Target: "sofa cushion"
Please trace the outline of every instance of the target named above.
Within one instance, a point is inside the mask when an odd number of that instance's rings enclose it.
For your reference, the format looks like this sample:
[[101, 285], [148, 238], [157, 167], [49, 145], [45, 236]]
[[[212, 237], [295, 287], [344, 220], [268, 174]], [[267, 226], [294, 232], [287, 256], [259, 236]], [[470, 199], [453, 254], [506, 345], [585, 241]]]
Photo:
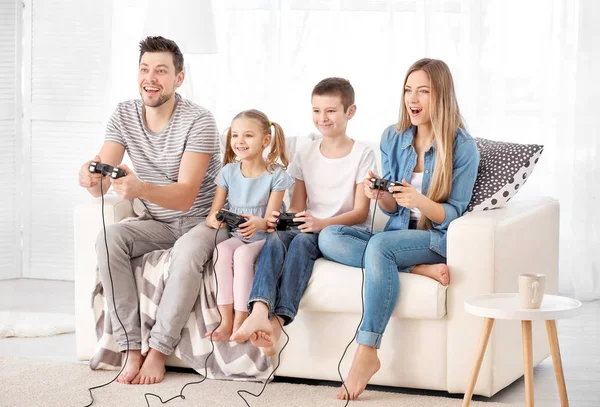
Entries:
[[[317, 312], [344, 313], [361, 314], [361, 269], [348, 266], [320, 258], [315, 263], [312, 275], [305, 293], [300, 304], [300, 309], [304, 311]], [[443, 318], [446, 313], [446, 288], [434, 280], [423, 276], [403, 272], [399, 273], [400, 281], [400, 296], [392, 316], [401, 319], [420, 319], [437, 320]]]
[[503, 206], [519, 191], [531, 174], [543, 151], [543, 146], [534, 144], [522, 144], [488, 140], [481, 138], [474, 138], [481, 157], [476, 181], [473, 190], [472, 198], [467, 207], [467, 212], [472, 211], [495, 209]]

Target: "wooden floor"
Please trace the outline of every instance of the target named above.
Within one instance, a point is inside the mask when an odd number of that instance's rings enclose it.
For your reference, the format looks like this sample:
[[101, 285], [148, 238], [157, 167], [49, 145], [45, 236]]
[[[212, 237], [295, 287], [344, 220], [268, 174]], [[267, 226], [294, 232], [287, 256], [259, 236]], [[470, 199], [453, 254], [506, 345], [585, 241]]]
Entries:
[[[582, 312], [577, 318], [558, 320], [558, 334], [562, 356], [565, 379], [571, 407], [600, 407], [600, 301], [584, 303]], [[74, 314], [74, 290], [72, 282], [33, 280], [8, 280], [0, 282], [0, 310], [52, 312]], [[0, 355], [5, 356], [31, 357], [76, 362], [74, 333], [44, 338], [29, 339], [15, 338], [0, 339]], [[556, 407], [560, 405], [557, 387], [551, 357], [534, 368], [535, 407]], [[478, 396], [473, 399], [482, 401], [486, 400], [506, 403], [516, 406], [525, 406], [525, 392], [524, 381], [522, 377], [490, 399]], [[460, 397], [438, 392], [430, 392], [418, 390], [384, 388], [400, 392], [430, 394], [441, 396]]]

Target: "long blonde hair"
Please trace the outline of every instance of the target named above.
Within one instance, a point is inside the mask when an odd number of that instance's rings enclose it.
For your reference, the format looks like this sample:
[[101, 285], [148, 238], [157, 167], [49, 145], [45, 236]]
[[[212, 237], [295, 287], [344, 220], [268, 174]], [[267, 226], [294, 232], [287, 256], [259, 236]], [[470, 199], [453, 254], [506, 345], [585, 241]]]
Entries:
[[[405, 89], [408, 78], [413, 72], [421, 70], [427, 74], [431, 83], [430, 116], [435, 143], [435, 163], [431, 183], [427, 194], [428, 198], [438, 203], [446, 202], [451, 192], [453, 172], [453, 149], [455, 134], [458, 128], [467, 129], [461, 115], [456, 97], [452, 75], [446, 63], [440, 60], [424, 58], [414, 63], [407, 72], [402, 90], [402, 98], [398, 123], [396, 128], [400, 134], [412, 127], [410, 117], [405, 105]], [[422, 215], [418, 225], [419, 229], [431, 228], [431, 221]]]
[[[239, 113], [233, 118], [232, 122], [237, 119], [243, 117], [254, 120], [259, 124], [263, 135], [271, 135], [271, 125], [274, 130], [273, 139], [271, 146], [271, 150], [267, 156], [266, 163], [267, 169], [271, 169], [276, 164], [278, 160], [281, 162], [283, 169], [287, 169], [289, 162], [286, 149], [285, 136], [283, 130], [279, 124], [274, 122], [269, 121], [268, 117], [261, 111], [255, 109], [251, 109]], [[234, 162], [236, 160], [236, 156], [231, 146], [231, 142], [232, 132], [230, 127], [227, 134], [224, 158], [224, 165]]]

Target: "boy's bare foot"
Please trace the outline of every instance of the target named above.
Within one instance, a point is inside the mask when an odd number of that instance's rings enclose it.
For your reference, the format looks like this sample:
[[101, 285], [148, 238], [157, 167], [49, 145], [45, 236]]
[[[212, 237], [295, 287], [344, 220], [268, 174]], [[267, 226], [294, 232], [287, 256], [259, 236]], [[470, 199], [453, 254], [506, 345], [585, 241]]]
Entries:
[[130, 384], [135, 378], [139, 372], [144, 360], [140, 350], [129, 350], [127, 358], [127, 362], [121, 374], [117, 377], [116, 382], [124, 384]]
[[445, 286], [449, 285], [450, 277], [448, 267], [446, 264], [443, 263], [439, 264], [432, 264], [428, 265], [424, 264], [415, 266], [410, 273], [422, 275], [433, 279]]
[[[283, 321], [280, 317], [276, 316], [271, 319], [271, 323], [273, 331], [271, 335], [268, 335], [262, 331], [257, 333], [258, 337], [255, 341], [250, 340], [254, 346], [262, 348], [263, 352], [266, 356], [272, 356], [276, 354], [276, 346], [281, 335], [282, 329]], [[278, 318], [282, 325], [277, 321]]]
[[233, 325], [233, 332], [237, 331], [248, 317], [250, 313], [243, 311], [235, 310]]
[[165, 371], [165, 362], [168, 356], [164, 354], [152, 348], [151, 348], [138, 374], [132, 382], [132, 384], [155, 384], [160, 382], [164, 379]]
[[[365, 389], [372, 376], [380, 369], [380, 362], [377, 353], [377, 349], [364, 345], [359, 345], [354, 357], [350, 371], [344, 383], [350, 395], [350, 400], [355, 400]], [[342, 385], [335, 397], [338, 399], [346, 400], [348, 397], [346, 390], [343, 385]]]
[[230, 340], [240, 343], [244, 343], [252, 336], [258, 332], [261, 331], [268, 335], [272, 335], [272, 326], [268, 318], [269, 311], [265, 303], [255, 301], [252, 313], [249, 316], [243, 323], [231, 336]]

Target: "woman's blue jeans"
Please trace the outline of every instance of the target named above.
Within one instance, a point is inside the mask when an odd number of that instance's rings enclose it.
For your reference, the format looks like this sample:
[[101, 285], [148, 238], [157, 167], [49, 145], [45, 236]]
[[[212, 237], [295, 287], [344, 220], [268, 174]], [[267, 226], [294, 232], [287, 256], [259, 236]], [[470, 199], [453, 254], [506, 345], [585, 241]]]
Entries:
[[319, 236], [319, 248], [326, 259], [354, 267], [360, 267], [364, 252], [364, 268], [365, 272], [364, 295], [365, 306], [364, 317], [357, 336], [358, 343], [379, 349], [383, 334], [397, 302], [400, 288], [400, 281], [398, 272], [410, 272], [414, 266], [422, 264], [430, 264], [445, 263], [447, 259], [430, 249], [430, 235], [429, 231], [413, 229], [377, 232], [369, 239], [369, 232], [349, 226], [331, 226], [322, 230]]

